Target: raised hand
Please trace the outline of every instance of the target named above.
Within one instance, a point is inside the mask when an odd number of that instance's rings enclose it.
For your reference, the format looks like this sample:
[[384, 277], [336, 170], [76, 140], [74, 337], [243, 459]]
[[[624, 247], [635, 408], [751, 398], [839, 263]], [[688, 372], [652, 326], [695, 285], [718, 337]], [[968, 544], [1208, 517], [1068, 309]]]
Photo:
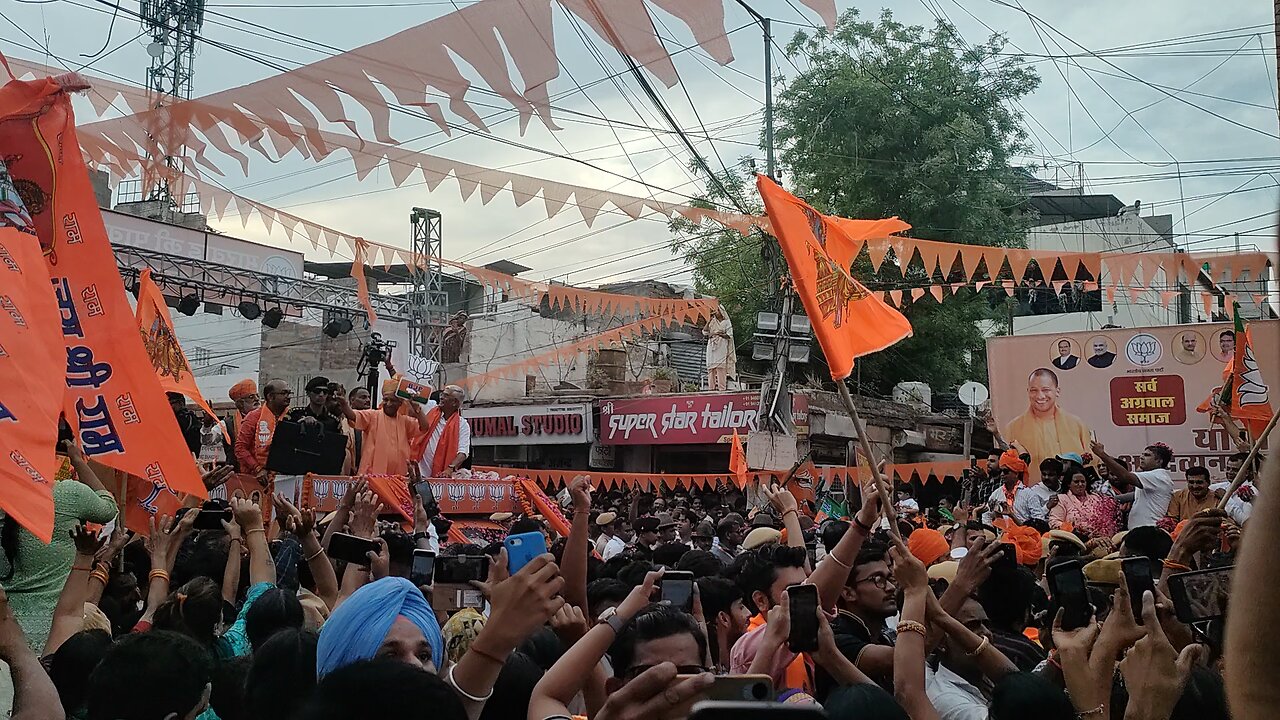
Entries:
[[589, 475], [577, 475], [570, 483], [568, 487], [571, 496], [574, 513], [589, 511], [591, 506], [591, 488]]
[[894, 545], [889, 551], [893, 559], [893, 571], [896, 584], [902, 590], [916, 590], [928, 587], [928, 576], [924, 565], [908, 549], [899, 536], [893, 535]]
[[226, 483], [230, 478], [234, 471], [233, 467], [229, 465], [224, 465], [219, 467], [215, 467], [207, 471], [202, 473], [202, 481], [207, 490], [212, 490]]
[[379, 549], [376, 553], [371, 551], [366, 553], [370, 573], [372, 580], [378, 580], [388, 576], [390, 573], [390, 560], [388, 547], [385, 539], [380, 537], [375, 539], [379, 545]]
[[636, 677], [619, 690], [609, 695], [604, 705], [595, 716], [594, 720], [655, 720], [661, 718], [686, 718], [693, 704], [714, 681], [714, 677], [709, 673], [703, 673], [693, 677], [681, 679], [677, 678], [677, 668], [671, 662], [664, 662], [647, 670]]
[[259, 529], [263, 529], [263, 519], [261, 507], [250, 499], [234, 497], [229, 500], [229, 504], [236, 522], [241, 528], [246, 533]]
[[119, 553], [134, 537], [132, 533], [125, 528], [122, 522], [118, 522], [106, 543], [98, 553], [96, 558], [96, 562], [110, 564]]
[[107, 538], [102, 536], [96, 531], [89, 530], [83, 521], [70, 530], [69, 533], [74, 543], [77, 555], [94, 558], [106, 543]]
[[1204, 646], [1192, 644], [1177, 652], [1167, 638], [1158, 617], [1154, 595], [1144, 591], [1142, 609], [1144, 633], [1118, 666], [1130, 693], [1129, 708], [1135, 712], [1126, 712], [1126, 717], [1138, 720], [1163, 720], [1169, 717], [1182, 694], [1183, 688], [1197, 659], [1207, 654]]
[[798, 509], [798, 504], [793, 494], [788, 490], [776, 484], [771, 484], [767, 485], [761, 484], [761, 491], [766, 497], [771, 505], [777, 512], [780, 518], [789, 512], [796, 512]]
[[384, 507], [375, 493], [371, 491], [364, 491], [356, 499], [349, 524], [351, 534], [363, 537], [371, 538], [375, 536], [377, 519], [378, 515], [383, 511]]
[[565, 584], [553, 556], [549, 553], [534, 558], [516, 574], [491, 586], [491, 614], [485, 629], [494, 628], [494, 634], [503, 636], [490, 638], [507, 650], [513, 649], [546, 624], [565, 603], [560, 594]]
[[550, 624], [553, 630], [563, 643], [567, 647], [579, 641], [587, 632], [590, 628], [582, 610], [576, 606], [570, 605], [566, 603], [560, 607], [550, 619]]

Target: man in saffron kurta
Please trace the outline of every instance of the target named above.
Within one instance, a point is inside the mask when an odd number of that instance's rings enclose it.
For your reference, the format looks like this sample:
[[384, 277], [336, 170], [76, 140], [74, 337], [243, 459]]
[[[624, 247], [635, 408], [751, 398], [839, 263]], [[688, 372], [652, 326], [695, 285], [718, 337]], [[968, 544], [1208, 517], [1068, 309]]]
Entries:
[[1090, 430], [1081, 419], [1064, 410], [1057, 405], [1060, 392], [1056, 373], [1047, 368], [1039, 368], [1031, 373], [1028, 382], [1028, 410], [1010, 422], [1004, 434], [1007, 440], [1025, 449], [1031, 456], [1030, 468], [1037, 469], [1039, 462], [1066, 453], [1084, 454], [1089, 452]]
[[277, 422], [283, 417], [289, 406], [292, 392], [283, 380], [273, 380], [263, 387], [265, 403], [247, 414], [238, 429], [234, 451], [242, 473], [260, 475], [266, 472], [265, 466]]
[[399, 378], [393, 377], [383, 382], [382, 403], [378, 409], [355, 410], [350, 406], [349, 399], [344, 393], [338, 393], [337, 400], [341, 411], [353, 428], [363, 434], [362, 449], [358, 474], [379, 474], [402, 475], [407, 474], [410, 460], [411, 443], [428, 430], [427, 415], [417, 403], [403, 399], [395, 394]]
[[460, 410], [466, 391], [455, 385], [448, 385], [441, 391], [439, 404], [426, 413], [424, 432], [414, 443], [411, 458], [418, 463], [422, 477], [449, 477], [464, 464], [470, 452], [470, 428], [466, 419], [461, 416]]

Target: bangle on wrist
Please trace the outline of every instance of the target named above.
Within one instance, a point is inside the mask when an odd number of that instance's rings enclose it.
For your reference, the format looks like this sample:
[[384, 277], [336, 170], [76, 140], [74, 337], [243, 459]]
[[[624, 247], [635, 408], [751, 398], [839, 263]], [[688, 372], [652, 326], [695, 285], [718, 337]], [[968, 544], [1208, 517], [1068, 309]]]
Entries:
[[491, 687], [487, 694], [481, 697], [472, 695], [458, 685], [454, 676], [454, 672], [457, 666], [455, 665], [450, 665], [445, 678], [450, 686], [465, 698], [473, 702], [480, 703], [485, 702], [493, 695], [493, 690]]
[[863, 522], [856, 514], [853, 518], [853, 525], [862, 531], [865, 535], [870, 535], [872, 531], [872, 526]]
[[162, 569], [152, 569], [148, 574], [148, 580], [162, 579], [166, 582], [170, 582], [170, 577], [168, 572]]
[[851, 563], [847, 563], [839, 558], [833, 552], [827, 554], [826, 557], [831, 559], [834, 563], [847, 570], [852, 571], [853, 567]]
[[245, 535], [251, 534], [257, 532], [263, 533], [265, 538], [265, 533], [266, 533], [265, 529], [261, 527], [253, 528], [244, 531]]
[[965, 653], [969, 657], [976, 657], [980, 655], [990, 646], [990, 642], [988, 638], [982, 637], [979, 645], [972, 651]]
[[916, 621], [908, 620], [903, 620], [898, 623], [896, 627], [898, 634], [905, 632], [911, 632], [918, 633], [922, 638], [927, 636], [927, 629], [924, 624]]

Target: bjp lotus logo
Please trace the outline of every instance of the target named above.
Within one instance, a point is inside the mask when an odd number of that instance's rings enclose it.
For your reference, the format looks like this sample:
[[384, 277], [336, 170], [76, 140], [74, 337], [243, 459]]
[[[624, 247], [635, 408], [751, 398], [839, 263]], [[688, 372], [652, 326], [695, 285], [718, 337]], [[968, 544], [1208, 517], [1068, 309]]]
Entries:
[[1161, 359], [1163, 351], [1160, 341], [1150, 334], [1140, 333], [1133, 336], [1125, 346], [1126, 355], [1130, 362], [1140, 367], [1146, 367], [1156, 364]]

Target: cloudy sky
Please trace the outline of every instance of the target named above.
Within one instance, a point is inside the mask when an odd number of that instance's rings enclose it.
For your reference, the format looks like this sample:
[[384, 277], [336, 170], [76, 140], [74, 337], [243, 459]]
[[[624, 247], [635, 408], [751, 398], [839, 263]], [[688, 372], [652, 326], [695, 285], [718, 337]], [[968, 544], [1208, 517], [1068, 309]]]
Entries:
[[[1125, 2], [1023, 0], [1021, 11], [1016, 0], [897, 0], [863, 4], [839, 1], [872, 17], [886, 4], [904, 22], [924, 25], [946, 16], [969, 42], [982, 41], [994, 30], [1008, 35], [1009, 51], [1027, 54], [1044, 79], [1039, 90], [1022, 104], [1036, 151], [1020, 161], [1042, 167], [1041, 176], [1068, 186], [1082, 175], [1087, 187], [1173, 216], [1179, 241], [1194, 251], [1232, 246], [1238, 231], [1242, 247], [1276, 251], [1275, 221], [1280, 173], [1272, 16], [1266, 3], [1225, 2], [1211, 6], [1189, 0], [1129, 0]], [[224, 185], [245, 196], [371, 240], [408, 247], [410, 207], [436, 208], [444, 214], [445, 256], [479, 264], [505, 258], [533, 267], [529, 275], [586, 285], [625, 278], [659, 277], [687, 283], [688, 270], [665, 249], [668, 233], [660, 217], [631, 222], [619, 214], [604, 214], [588, 229], [571, 207], [548, 221], [540, 201], [517, 208], [505, 191], [485, 207], [477, 194], [464, 203], [451, 179], [429, 192], [418, 176], [396, 189], [385, 167], [359, 182], [348, 159], [337, 155], [318, 163], [293, 157], [275, 165], [255, 155], [246, 178], [232, 161]], [[688, 168], [689, 157], [630, 76], [601, 81], [626, 69], [620, 58], [584, 25], [557, 9], [555, 30], [562, 73], [550, 86], [555, 105], [581, 114], [558, 113], [559, 133], [532, 122], [523, 137], [506, 101], [474, 92], [471, 96], [497, 136], [590, 162], [612, 174], [470, 133], [445, 134], [423, 119], [393, 116], [392, 133], [412, 148], [470, 163], [645, 197], [652, 190], [617, 177], [642, 177], [660, 199], [678, 202], [701, 185]], [[470, 4], [463, 0], [211, 0], [203, 36], [287, 68], [315, 61], [339, 49], [355, 48]], [[673, 114], [713, 167], [745, 155], [757, 155], [763, 94], [760, 36], [741, 7], [724, 0], [735, 62], [722, 68], [696, 47], [674, 58], [683, 84], [670, 88], [654, 83]], [[141, 83], [149, 58], [137, 19], [121, 12], [113, 21], [112, 0], [17, 0], [0, 9], [0, 51], [59, 64]], [[275, 72], [261, 63], [204, 42], [196, 59], [196, 96], [251, 82]], [[759, 12], [773, 18], [780, 46], [795, 30], [818, 20], [795, 0], [748, 0]], [[691, 34], [676, 19], [654, 10], [669, 48], [692, 44]], [[233, 220], [222, 228], [233, 234], [282, 246], [290, 240], [251, 223], [245, 231]], [[775, 68], [786, 77], [806, 64], [775, 52]], [[291, 245], [318, 260], [329, 259], [301, 242]]]

